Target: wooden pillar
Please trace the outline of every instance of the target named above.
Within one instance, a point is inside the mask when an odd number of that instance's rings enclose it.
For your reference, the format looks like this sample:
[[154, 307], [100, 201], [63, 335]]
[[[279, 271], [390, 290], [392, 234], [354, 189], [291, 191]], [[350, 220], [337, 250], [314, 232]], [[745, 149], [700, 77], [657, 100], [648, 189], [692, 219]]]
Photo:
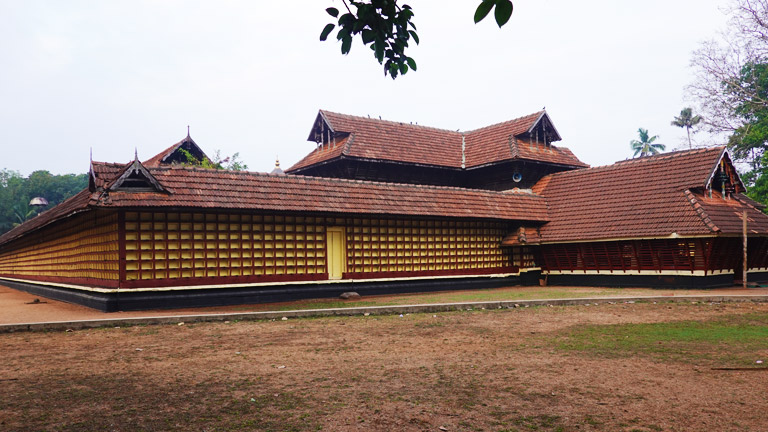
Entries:
[[746, 209], [743, 213], [743, 273], [743, 288], [746, 289], [747, 287], [747, 271], [748, 267], [747, 256], [747, 213]]

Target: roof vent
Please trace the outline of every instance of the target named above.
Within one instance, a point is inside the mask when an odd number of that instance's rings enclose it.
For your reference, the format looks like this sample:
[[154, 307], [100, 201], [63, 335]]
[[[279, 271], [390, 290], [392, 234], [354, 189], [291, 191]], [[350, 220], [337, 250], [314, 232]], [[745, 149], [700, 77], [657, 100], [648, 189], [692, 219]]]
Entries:
[[512, 177], [513, 181], [517, 183], [521, 182], [523, 177], [521, 173], [519, 172], [515, 172]]

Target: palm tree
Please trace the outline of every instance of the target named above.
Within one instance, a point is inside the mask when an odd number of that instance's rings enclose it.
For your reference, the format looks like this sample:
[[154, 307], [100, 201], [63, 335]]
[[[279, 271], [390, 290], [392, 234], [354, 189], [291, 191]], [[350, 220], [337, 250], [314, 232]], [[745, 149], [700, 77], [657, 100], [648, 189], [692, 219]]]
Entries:
[[635, 152], [633, 157], [637, 157], [638, 153], [642, 157], [657, 154], [665, 150], [665, 144], [654, 144], [654, 141], [659, 137], [656, 135], [649, 137], [648, 129], [639, 128], [638, 132], [640, 140], [633, 140], [630, 142], [632, 150]]
[[14, 228], [19, 225], [28, 219], [36, 215], [36, 210], [33, 208], [30, 209], [29, 206], [22, 204], [18, 204], [12, 207], [13, 213], [16, 220], [13, 224]]
[[671, 124], [671, 125], [683, 128], [686, 128], [688, 137], [689, 145], [689, 149], [693, 148], [692, 147], [690, 133], [691, 129], [702, 121], [702, 117], [698, 115], [693, 116], [692, 112], [692, 108], [688, 107], [681, 110], [680, 115], [675, 117]]

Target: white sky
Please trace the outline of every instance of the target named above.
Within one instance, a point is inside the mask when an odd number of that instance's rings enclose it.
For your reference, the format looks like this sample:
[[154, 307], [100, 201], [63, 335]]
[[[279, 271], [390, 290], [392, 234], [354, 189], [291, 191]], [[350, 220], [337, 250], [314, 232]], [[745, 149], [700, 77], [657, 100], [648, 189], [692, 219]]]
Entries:
[[421, 44], [410, 51], [420, 69], [394, 81], [385, 75], [369, 49], [356, 41], [349, 56], [341, 56], [338, 41], [318, 42], [320, 30], [332, 19], [323, 11], [328, 6], [343, 7], [339, 0], [247, 1], [114, 0], [106, 1], [0, 0], [0, 166], [27, 174], [41, 168], [58, 174], [87, 172], [90, 148], [96, 161], [128, 162], [137, 148], [140, 159], [147, 159], [186, 136], [186, 126], [191, 125], [191, 136], [210, 156], [216, 148], [226, 155], [238, 152], [253, 171], [271, 171], [276, 155], [285, 169], [316, 147], [306, 139], [318, 109], [408, 122], [454, 130], [469, 130], [525, 115], [546, 107], [563, 140], [556, 144], [568, 147], [581, 159], [592, 165], [603, 165], [632, 156], [628, 142], [636, 137], [638, 127], [645, 127], [670, 149], [682, 146], [685, 131], [669, 124], [685, 105], [684, 88], [691, 80], [690, 56], [700, 41], [714, 37], [727, 20], [722, 11], [728, 0], [660, 0], [632, 1], [514, 0], [515, 8], [510, 24], [499, 30], [490, 16], [477, 26], [471, 20], [479, 0], [449, 1], [411, 0]]

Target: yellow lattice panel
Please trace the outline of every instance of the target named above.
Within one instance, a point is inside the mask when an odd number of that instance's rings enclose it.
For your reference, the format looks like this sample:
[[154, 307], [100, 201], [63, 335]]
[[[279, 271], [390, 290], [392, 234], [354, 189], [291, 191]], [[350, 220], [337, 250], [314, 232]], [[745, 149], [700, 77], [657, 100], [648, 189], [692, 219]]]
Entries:
[[[197, 213], [152, 213], [142, 212], [126, 218], [126, 278], [132, 280], [273, 275], [294, 275], [320, 273], [326, 273], [324, 255], [325, 245], [324, 230], [327, 220], [320, 218], [276, 215]], [[135, 253], [135, 251], [154, 252], [152, 256]]]
[[358, 273], [420, 271], [437, 271], [471, 269], [485, 269], [502, 268], [510, 265], [510, 256], [508, 251], [500, 247], [501, 240], [508, 229], [503, 223], [459, 221], [433, 221], [423, 220], [413, 221], [397, 219], [349, 219], [347, 232], [348, 268], [350, 272]]
[[77, 279], [84, 280], [106, 280], [115, 281], [119, 279], [117, 213], [92, 211], [87, 213], [83, 213], [53, 224], [6, 246], [5, 251], [0, 257], [0, 274], [23, 278], [27, 276], [55, 281], [60, 280], [64, 281]]

